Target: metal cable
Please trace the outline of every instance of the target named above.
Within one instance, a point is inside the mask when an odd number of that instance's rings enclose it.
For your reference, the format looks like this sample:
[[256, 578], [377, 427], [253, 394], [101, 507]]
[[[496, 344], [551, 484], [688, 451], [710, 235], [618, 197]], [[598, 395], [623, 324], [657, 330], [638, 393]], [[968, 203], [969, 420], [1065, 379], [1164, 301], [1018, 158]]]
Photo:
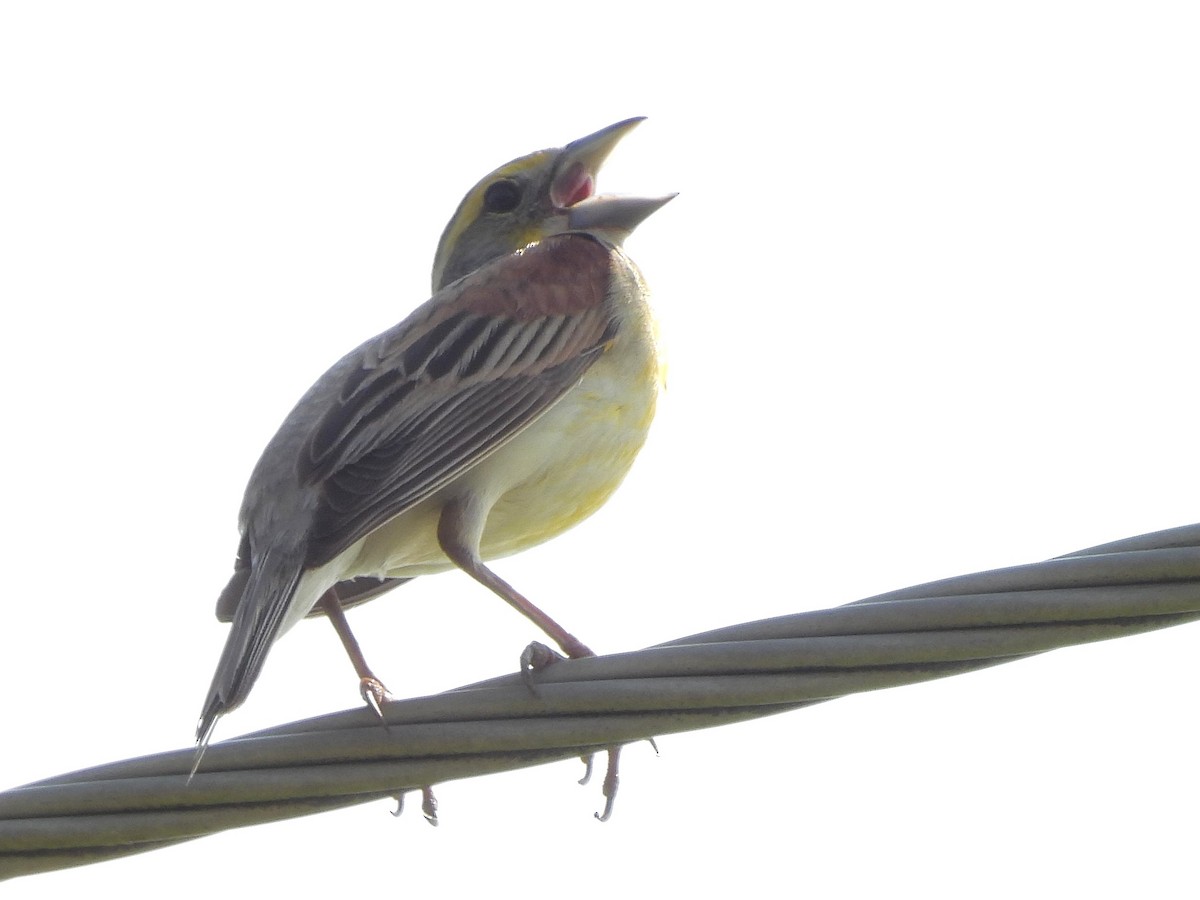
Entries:
[[213, 744], [191, 781], [192, 748], [104, 765], [0, 793], [0, 879], [67, 867], [134, 853], [244, 825], [273, 821], [379, 799], [426, 785], [580, 756], [622, 743], [766, 716], [858, 692], [931, 680], [1010, 661], [1059, 647], [1148, 631], [1200, 619], [1200, 523], [1108, 544], [1048, 561], [952, 578], [832, 608], [733, 626], [636, 652], [553, 664], [536, 675], [533, 690], [516, 673], [434, 696], [387, 703], [386, 727], [366, 708], [330, 714]]

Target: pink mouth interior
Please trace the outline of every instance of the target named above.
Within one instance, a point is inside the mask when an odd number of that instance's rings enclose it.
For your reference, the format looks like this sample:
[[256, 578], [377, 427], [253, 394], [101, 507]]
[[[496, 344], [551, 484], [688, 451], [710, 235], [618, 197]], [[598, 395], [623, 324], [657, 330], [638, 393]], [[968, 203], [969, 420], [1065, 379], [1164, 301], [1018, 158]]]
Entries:
[[581, 163], [576, 162], [556, 179], [551, 192], [551, 198], [554, 205], [558, 208], [563, 209], [568, 208], [590, 197], [594, 189], [594, 182], [592, 176]]

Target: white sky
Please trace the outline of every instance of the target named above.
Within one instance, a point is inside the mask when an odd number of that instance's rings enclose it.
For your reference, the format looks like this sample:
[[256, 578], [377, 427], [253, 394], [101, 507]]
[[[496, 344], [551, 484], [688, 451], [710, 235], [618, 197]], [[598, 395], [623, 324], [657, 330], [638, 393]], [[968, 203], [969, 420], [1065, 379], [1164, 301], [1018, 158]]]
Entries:
[[[601, 191], [681, 194], [628, 242], [654, 290], [671, 360], [670, 389], [649, 445], [617, 498], [578, 530], [496, 568], [600, 652], [631, 649], [721, 625], [826, 606], [941, 577], [1034, 560], [1197, 519], [1196, 303], [1200, 293], [1200, 23], [1188, 3], [890, 3], [679, 5], [431, 6], [252, 3], [6, 4], [0, 12], [0, 273], [7, 613], [0, 640], [4, 711], [3, 787], [107, 761], [187, 745], [225, 633], [211, 612], [236, 550], [236, 507], [256, 456], [299, 394], [339, 355], [425, 299], [434, 244], [464, 190], [497, 164], [632, 115], [650, 116], [604, 169]], [[429, 829], [414, 810], [397, 822], [386, 803], [223, 835], [140, 857], [4, 884], [6, 899], [98, 894], [187, 898], [256, 892], [525, 897], [561, 889], [578, 898], [771, 891], [813, 896], [1187, 895], [1194, 884], [1196, 626], [1062, 652], [947, 681], [847, 699], [766, 721], [662, 739], [659, 759], [644, 744], [626, 751], [617, 815], [604, 827], [591, 819], [601, 800], [572, 763], [441, 786], [442, 827]], [[350, 615], [372, 664], [396, 694], [425, 694], [511, 670], [532, 628], [464, 575], [426, 578]], [[220, 724], [217, 738], [355, 704], [356, 682], [329, 627], [305, 622], [277, 645], [248, 704]]]

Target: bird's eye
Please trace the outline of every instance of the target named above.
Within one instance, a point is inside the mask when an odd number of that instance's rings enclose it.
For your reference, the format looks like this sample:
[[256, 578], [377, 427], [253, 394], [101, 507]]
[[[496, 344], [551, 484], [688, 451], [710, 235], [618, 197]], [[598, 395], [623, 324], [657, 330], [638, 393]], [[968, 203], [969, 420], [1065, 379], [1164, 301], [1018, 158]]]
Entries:
[[484, 196], [484, 211], [491, 213], [507, 213], [516, 208], [521, 198], [521, 187], [516, 181], [509, 179], [493, 182], [486, 190]]

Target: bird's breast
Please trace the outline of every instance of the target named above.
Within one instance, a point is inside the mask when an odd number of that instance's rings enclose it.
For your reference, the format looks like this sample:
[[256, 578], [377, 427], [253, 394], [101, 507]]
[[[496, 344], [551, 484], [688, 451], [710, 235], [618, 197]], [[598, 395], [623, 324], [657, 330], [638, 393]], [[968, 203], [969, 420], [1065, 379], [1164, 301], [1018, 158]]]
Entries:
[[[622, 334], [567, 395], [535, 423], [479, 465], [481, 482], [505, 486], [491, 507], [481, 540], [481, 554], [485, 559], [509, 555], [552, 538], [595, 512], [621, 483], [645, 441], [654, 413], [660, 382], [657, 354], [649, 332]], [[467, 476], [474, 483], [475, 470]]]
[[479, 549], [484, 560], [510, 555], [555, 537], [595, 512], [622, 482], [644, 442], [651, 424], [662, 379], [653, 321], [644, 300], [645, 289], [637, 272], [620, 266], [614, 308], [618, 323], [614, 338], [575, 386], [527, 428], [429, 498], [366, 537], [360, 559], [362, 573], [395, 576], [426, 574], [452, 568], [436, 542], [436, 523], [442, 505], [451, 497], [472, 499], [472, 506], [487, 511]]
[[575, 386], [521, 432], [426, 499], [372, 532], [361, 543], [354, 574], [398, 577], [429, 574], [453, 568], [437, 542], [437, 522], [443, 505], [451, 498], [469, 501], [469, 507], [485, 515], [480, 541], [480, 557], [487, 559], [508, 556], [554, 537], [595, 512], [621, 483], [647, 437], [662, 379], [654, 326], [641, 276], [621, 251], [613, 251], [613, 284], [608, 299], [617, 327], [611, 340]]

